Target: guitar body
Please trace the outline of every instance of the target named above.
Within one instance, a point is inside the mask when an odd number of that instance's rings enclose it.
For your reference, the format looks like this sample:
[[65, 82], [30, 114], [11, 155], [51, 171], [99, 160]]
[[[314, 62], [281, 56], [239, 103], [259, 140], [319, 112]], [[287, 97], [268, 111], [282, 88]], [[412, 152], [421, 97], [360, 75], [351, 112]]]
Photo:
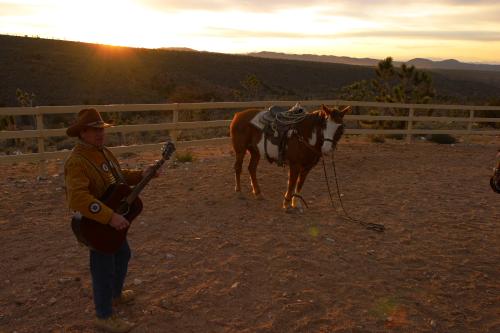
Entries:
[[[91, 249], [106, 254], [113, 254], [117, 252], [126, 240], [127, 233], [130, 226], [125, 229], [117, 230], [109, 225], [100, 223], [91, 219], [82, 216], [81, 218], [73, 218], [71, 223], [74, 234], [79, 241]], [[123, 202], [132, 191], [130, 187], [124, 184], [112, 184], [100, 200], [114, 211], [119, 214], [123, 215], [130, 223], [141, 213], [143, 206], [141, 199], [137, 196], [130, 206]]]

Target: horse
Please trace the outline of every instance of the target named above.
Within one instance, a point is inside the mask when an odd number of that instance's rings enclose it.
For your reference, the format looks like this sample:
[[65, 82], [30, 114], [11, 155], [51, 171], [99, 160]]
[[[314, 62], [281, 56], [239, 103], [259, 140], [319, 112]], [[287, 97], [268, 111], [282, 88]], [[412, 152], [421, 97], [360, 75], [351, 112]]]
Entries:
[[500, 148], [496, 156], [496, 166], [493, 170], [493, 174], [490, 179], [490, 185], [493, 191], [500, 194]]
[[[335, 148], [343, 133], [344, 126], [343, 119], [345, 114], [350, 110], [350, 105], [341, 110], [322, 105], [320, 109], [312, 112], [305, 113], [301, 120], [292, 124], [285, 132], [286, 150], [283, 154], [283, 159], [289, 167], [288, 182], [287, 190], [284, 196], [282, 207], [287, 211], [293, 211], [301, 208], [298, 199], [306, 178], [311, 169], [317, 164], [321, 157]], [[247, 109], [235, 114], [230, 125], [230, 134], [235, 156], [234, 170], [235, 174], [235, 191], [242, 199], [240, 180], [243, 160], [247, 150], [251, 156], [248, 168], [250, 175], [253, 195], [258, 199], [263, 199], [256, 175], [257, 167], [261, 156], [266, 156], [271, 163], [278, 161], [280, 154], [278, 145], [271, 143], [265, 135], [263, 129], [256, 124], [266, 111], [261, 109]]]

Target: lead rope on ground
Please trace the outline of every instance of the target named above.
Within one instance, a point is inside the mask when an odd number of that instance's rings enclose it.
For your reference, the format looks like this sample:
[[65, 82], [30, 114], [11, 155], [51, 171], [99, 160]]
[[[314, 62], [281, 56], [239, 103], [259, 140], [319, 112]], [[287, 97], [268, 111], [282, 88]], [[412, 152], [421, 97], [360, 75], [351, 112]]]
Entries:
[[[340, 205], [342, 211], [346, 220], [360, 224], [369, 230], [372, 230], [377, 232], [381, 232], [385, 231], [385, 226], [381, 224], [371, 223], [352, 218], [345, 209], [342, 201], [341, 196], [336, 170], [334, 159], [334, 153], [332, 149], [331, 158], [332, 167], [334, 174], [334, 178], [336, 187], [337, 195]], [[332, 195], [329, 183], [330, 183], [327, 174], [326, 166], [325, 162], [324, 157], [322, 158], [324, 173], [329, 195], [332, 205], [337, 212], [337, 208], [333, 199], [333, 195]]]

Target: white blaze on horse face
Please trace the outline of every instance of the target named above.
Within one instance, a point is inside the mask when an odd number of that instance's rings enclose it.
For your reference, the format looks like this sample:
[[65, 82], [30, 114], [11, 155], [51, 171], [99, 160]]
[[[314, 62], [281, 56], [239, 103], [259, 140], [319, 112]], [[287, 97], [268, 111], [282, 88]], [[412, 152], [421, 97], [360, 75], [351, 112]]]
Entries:
[[[330, 119], [328, 119], [327, 123], [326, 128], [323, 133], [323, 138], [333, 140], [335, 134], [338, 129], [341, 125], [337, 123]], [[333, 147], [333, 142], [331, 141], [327, 141], [325, 140], [322, 146], [322, 153], [325, 154], [331, 151]]]

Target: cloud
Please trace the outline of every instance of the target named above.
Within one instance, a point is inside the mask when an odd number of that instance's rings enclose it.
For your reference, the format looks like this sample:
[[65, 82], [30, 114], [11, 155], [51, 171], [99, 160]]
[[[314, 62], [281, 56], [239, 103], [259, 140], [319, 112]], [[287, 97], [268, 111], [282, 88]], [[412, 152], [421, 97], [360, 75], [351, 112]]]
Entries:
[[37, 6], [32, 4], [20, 4], [8, 2], [7, 3], [3, 2], [0, 2], [0, 17], [15, 16], [21, 16], [30, 15], [37, 12], [41, 6]]
[[[498, 0], [445, 0], [437, 1], [427, 0], [402, 2], [398, 0], [341, 0], [337, 1], [315, 0], [287, 0], [283, 1], [257, 0], [220, 0], [216, 1], [202, 0], [175, 0], [171, 1], [157, 0], [141, 0], [140, 4], [151, 8], [157, 10], [170, 12], [175, 11], [195, 10], [208, 11], [232, 11], [237, 10], [251, 12], [272, 12], [282, 10], [317, 8], [324, 8], [325, 10], [340, 13], [348, 13], [354, 16], [383, 8], [398, 8], [402, 10], [411, 7], [426, 7], [427, 5], [458, 6], [477, 7], [498, 4]], [[337, 11], [340, 7], [343, 10]]]
[[211, 27], [204, 32], [204, 36], [211, 37], [222, 36], [232, 38], [265, 38], [288, 39], [329, 39], [352, 38], [404, 38], [417, 39], [440, 40], [482, 41], [487, 41], [500, 42], [500, 32], [496, 31], [387, 31], [372, 31], [344, 32], [332, 34], [307, 33], [297, 32], [261, 31], [230, 29]]
[[398, 38], [430, 39], [445, 40], [479, 41], [487, 41], [500, 42], [500, 32], [496, 31], [444, 31], [373, 31], [362, 32], [346, 33], [340, 34], [346, 37], [358, 37], [362, 38], [371, 37]]
[[239, 1], [229, 0], [220, 0], [216, 1], [202, 0], [175, 0], [166, 2], [162, 0], [140, 0], [141, 4], [156, 10], [166, 11], [168, 12], [189, 10], [190, 11], [198, 10], [205, 11], [236, 11], [234, 10], [260, 13], [261, 12], [270, 12], [287, 9], [305, 8], [328, 4], [330, 2], [323, 0], [311, 0], [307, 1], [301, 0], [274, 1], [264, 0], [256, 0], [252, 1], [248, 0]]

